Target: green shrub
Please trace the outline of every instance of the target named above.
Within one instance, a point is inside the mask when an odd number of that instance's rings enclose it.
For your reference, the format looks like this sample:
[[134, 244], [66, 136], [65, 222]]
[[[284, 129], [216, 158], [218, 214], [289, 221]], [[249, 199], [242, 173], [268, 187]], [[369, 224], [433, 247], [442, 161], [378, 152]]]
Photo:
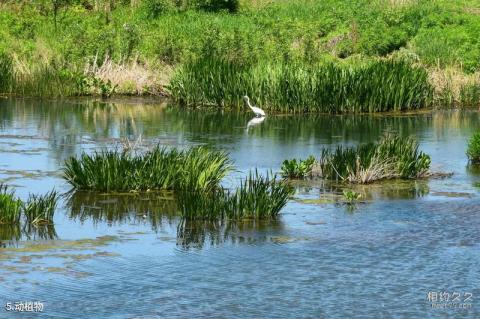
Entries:
[[480, 132], [477, 132], [471, 137], [468, 144], [467, 151], [466, 153], [468, 157], [470, 162], [473, 164], [480, 164]]
[[148, 19], [149, 18], [157, 18], [162, 15], [173, 10], [174, 7], [172, 1], [168, 0], [145, 0], [142, 2], [144, 11]]
[[196, 0], [197, 2], [197, 7], [203, 10], [213, 12], [218, 12], [224, 10], [233, 13], [237, 12], [239, 9], [239, 0]]

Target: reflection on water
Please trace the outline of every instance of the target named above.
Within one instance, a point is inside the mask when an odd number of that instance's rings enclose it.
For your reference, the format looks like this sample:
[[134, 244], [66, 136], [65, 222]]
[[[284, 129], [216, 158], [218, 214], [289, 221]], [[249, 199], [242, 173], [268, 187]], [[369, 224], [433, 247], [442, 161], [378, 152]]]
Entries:
[[280, 230], [282, 226], [281, 221], [255, 221], [251, 220], [235, 221], [224, 220], [220, 221], [191, 221], [181, 217], [181, 212], [177, 206], [177, 201], [173, 198], [171, 193], [156, 193], [152, 192], [126, 195], [98, 194], [91, 192], [77, 192], [70, 195], [67, 205], [70, 218], [82, 222], [90, 219], [94, 224], [105, 223], [109, 225], [145, 223], [149, 225], [153, 231], [160, 232], [163, 224], [176, 225], [177, 244], [184, 248], [201, 248], [205, 245], [214, 246], [225, 242], [238, 243], [256, 242], [267, 239], [264, 234], [274, 230]]
[[331, 115], [271, 116], [259, 123], [247, 112], [188, 111], [153, 101], [129, 102], [4, 100], [0, 101], [0, 180], [15, 186], [17, 195], [25, 200], [29, 193], [44, 193], [54, 188], [66, 194], [70, 189], [60, 177], [64, 158], [104, 147], [116, 147], [123, 139], [136, 140], [140, 135], [144, 143], [186, 147], [197, 144], [207, 144], [229, 152], [237, 170], [223, 182], [233, 185], [252, 168], [278, 171], [283, 160], [318, 155], [321, 148], [375, 141], [387, 130], [416, 136], [422, 150], [431, 155], [434, 170], [455, 173], [451, 178], [379, 183], [347, 186], [362, 194], [364, 202], [351, 213], [341, 204], [344, 185], [320, 182], [296, 182], [297, 193], [274, 222], [187, 221], [180, 218], [178, 204], [169, 193], [152, 193], [115, 195], [76, 193], [64, 198], [55, 215], [55, 227], [33, 228], [2, 225], [0, 231], [0, 300], [44, 300], [50, 317], [74, 317], [81, 313], [83, 318], [132, 317], [236, 317], [239, 313], [248, 318], [278, 317], [339, 318], [399, 317], [412, 318], [478, 318], [480, 314], [477, 305], [468, 310], [446, 309], [434, 312], [425, 300], [427, 291], [450, 290], [480, 294], [478, 273], [480, 238], [479, 191], [480, 173], [476, 167], [467, 166], [465, 151], [468, 137], [480, 126], [479, 112], [473, 111], [437, 111], [397, 115]]

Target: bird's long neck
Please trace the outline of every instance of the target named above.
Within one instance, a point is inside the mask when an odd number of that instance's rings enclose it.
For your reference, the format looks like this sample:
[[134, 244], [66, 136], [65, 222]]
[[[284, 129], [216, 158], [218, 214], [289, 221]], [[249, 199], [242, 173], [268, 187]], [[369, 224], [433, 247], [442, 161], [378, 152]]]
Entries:
[[246, 103], [249, 108], [253, 110], [253, 109], [252, 105], [251, 105], [249, 100], [246, 100]]

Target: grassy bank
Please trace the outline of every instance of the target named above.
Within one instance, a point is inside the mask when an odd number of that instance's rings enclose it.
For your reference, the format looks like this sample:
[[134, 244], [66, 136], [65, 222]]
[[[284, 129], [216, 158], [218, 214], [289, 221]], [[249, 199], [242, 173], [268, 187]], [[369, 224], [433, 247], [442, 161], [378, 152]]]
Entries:
[[[354, 91], [340, 97], [341, 105], [333, 111], [413, 109], [424, 105], [426, 92], [415, 85], [425, 86], [424, 80], [418, 78], [421, 69], [428, 73], [428, 82], [434, 88], [433, 101], [435, 105], [476, 106], [480, 105], [480, 22], [478, 18], [480, 4], [476, 0], [457, 1], [437, 0], [387, 1], [347, 0], [254, 2], [248, 1], [178, 1], [160, 0], [108, 1], [104, 7], [92, 0], [51, 1], [3, 1], [0, 5], [0, 58], [0, 93], [36, 96], [64, 96], [94, 94], [106, 96], [113, 94], [160, 94], [165, 92], [165, 85], [171, 83], [173, 97], [188, 104], [204, 105], [213, 103], [236, 106], [239, 97], [232, 94], [249, 94], [261, 105], [272, 110], [293, 111], [331, 110], [329, 99], [319, 92], [327, 91], [316, 83], [321, 70], [335, 89], [339, 87]], [[242, 83], [218, 81], [219, 72], [243, 75]], [[225, 62], [208, 72], [200, 64], [210, 59]], [[336, 77], [328, 74], [330, 70], [356, 74]], [[404, 62], [410, 66], [406, 69], [384, 59]], [[362, 76], [373, 75], [371, 84], [358, 79]], [[395, 85], [383, 85], [383, 79], [396, 79]], [[321, 102], [314, 106], [309, 105], [319, 94]], [[352, 100], [352, 92], [367, 95]], [[202, 80], [212, 78], [208, 87]], [[384, 74], [377, 74], [381, 68], [387, 68]], [[282, 85], [287, 93], [279, 95]], [[272, 88], [260, 87], [274, 83]], [[311, 87], [316, 93], [305, 92]], [[198, 81], [189, 84], [188, 79]]]

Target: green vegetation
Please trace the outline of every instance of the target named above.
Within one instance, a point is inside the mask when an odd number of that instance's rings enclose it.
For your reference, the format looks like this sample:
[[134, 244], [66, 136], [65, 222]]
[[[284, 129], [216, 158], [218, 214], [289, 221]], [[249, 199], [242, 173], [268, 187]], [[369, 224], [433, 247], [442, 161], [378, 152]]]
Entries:
[[361, 194], [356, 192], [352, 190], [343, 190], [343, 197], [346, 201], [348, 204], [352, 204], [359, 200], [362, 197]]
[[21, 220], [22, 211], [27, 223], [34, 226], [38, 226], [53, 223], [53, 218], [58, 200], [58, 194], [56, 191], [52, 191], [44, 195], [38, 195], [30, 194], [28, 200], [25, 202], [15, 197], [14, 192], [9, 190], [7, 186], [3, 184], [0, 184], [0, 224], [19, 224]]
[[228, 155], [222, 152], [210, 151], [202, 147], [193, 148], [186, 151], [179, 151], [175, 149], [169, 150], [158, 146], [143, 154], [134, 154], [117, 150], [96, 152], [92, 154], [82, 154], [79, 159], [72, 157], [66, 161], [64, 171], [64, 178], [77, 190], [116, 191], [121, 192], [155, 190], [170, 190], [211, 191], [218, 187], [220, 181], [232, 168]]
[[9, 190], [7, 186], [3, 184], [0, 184], [0, 224], [15, 224], [20, 222], [22, 203], [19, 199], [15, 198], [14, 192]]
[[480, 21], [478, 17], [480, 6], [477, 0], [454, 1], [440, 0], [370, 1], [366, 0], [284, 1], [279, 2], [223, 0], [175, 1], [171, 0], [99, 1], [94, 0], [42, 1], [25, 0], [21, 1], [3, 1], [0, 5], [0, 93], [41, 96], [65, 96], [91, 94], [107, 96], [115, 93], [130, 94], [163, 94], [167, 85], [173, 97], [187, 105], [219, 105], [240, 107], [239, 98], [248, 93], [259, 105], [272, 111], [291, 112], [325, 111], [330, 112], [347, 112], [415, 109], [431, 105], [461, 105], [472, 106], [480, 104]]
[[278, 181], [276, 176], [262, 176], [256, 172], [249, 175], [234, 192], [229, 191], [220, 186], [220, 182], [233, 167], [226, 153], [215, 151], [211, 151], [201, 147], [197, 147], [183, 151], [156, 147], [142, 154], [133, 154], [129, 152], [111, 151], [98, 152], [91, 155], [83, 154], [79, 159], [71, 158], [65, 162], [64, 178], [77, 190], [88, 190], [116, 192], [158, 190], [167, 191], [174, 191], [175, 197], [179, 203], [179, 210], [184, 218], [191, 219], [259, 219], [274, 218], [285, 205], [293, 189], [284, 181]]
[[284, 160], [281, 168], [282, 176], [288, 178], [304, 178], [310, 175], [313, 167], [315, 163], [315, 159], [312, 155], [308, 159], [304, 160], [299, 160], [297, 163], [297, 159], [288, 160]]
[[221, 219], [235, 220], [250, 219], [273, 219], [277, 217], [280, 211], [286, 204], [289, 198], [293, 193], [293, 188], [284, 181], [277, 180], [276, 176], [270, 177], [269, 175], [263, 176], [259, 174], [250, 172], [247, 178], [242, 181], [239, 187], [233, 193], [224, 189], [219, 189], [213, 192], [182, 192], [179, 197], [179, 204], [183, 217], [189, 220], [202, 219], [210, 220]]
[[345, 147], [339, 146], [333, 151], [326, 149], [322, 150], [320, 159], [316, 163], [312, 170], [314, 175], [324, 179], [347, 181], [351, 183], [368, 183], [379, 180], [396, 178], [407, 179], [419, 178], [428, 176], [430, 165], [430, 157], [426, 154], [418, 150], [418, 144], [413, 138], [403, 138], [399, 136], [391, 134], [386, 134], [376, 143], [363, 144], [356, 147]]
[[56, 208], [58, 200], [58, 194], [56, 191], [52, 191], [44, 195], [40, 195], [30, 194], [28, 199], [24, 205], [24, 213], [26, 217], [28, 223], [34, 225], [49, 224], [53, 224], [53, 218]]
[[239, 65], [211, 60], [207, 60], [188, 65], [178, 72], [171, 82], [170, 91], [180, 103], [190, 105], [233, 105], [242, 106], [241, 97], [246, 93], [255, 98], [259, 105], [268, 110], [297, 113], [308, 112], [371, 112], [416, 109], [430, 105], [433, 89], [428, 81], [428, 75], [424, 69], [413, 67], [404, 62], [388, 61], [381, 60], [363, 64], [342, 66], [332, 63], [310, 65], [290, 63], [286, 64], [257, 64], [253, 67]]
[[468, 157], [470, 162], [473, 164], [480, 164], [480, 132], [478, 132], [474, 134], [473, 135], [469, 141], [466, 153]]

